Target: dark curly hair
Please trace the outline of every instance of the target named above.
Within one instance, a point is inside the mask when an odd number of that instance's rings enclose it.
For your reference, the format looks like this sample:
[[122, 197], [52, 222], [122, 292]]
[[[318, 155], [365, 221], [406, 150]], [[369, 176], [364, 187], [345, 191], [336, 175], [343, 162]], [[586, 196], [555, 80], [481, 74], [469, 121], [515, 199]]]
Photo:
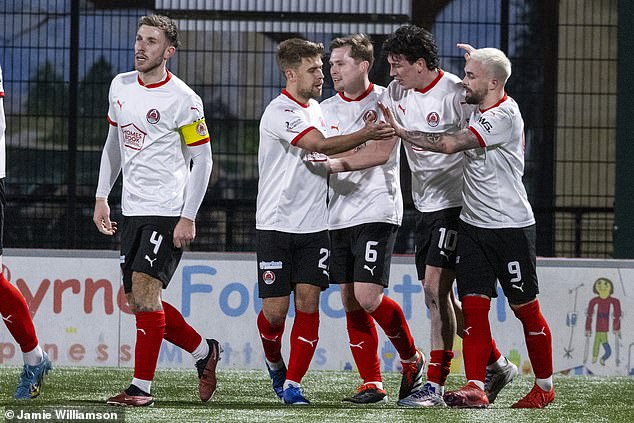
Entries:
[[421, 58], [425, 60], [428, 69], [432, 70], [439, 67], [438, 49], [433, 36], [430, 32], [423, 28], [418, 27], [414, 25], [406, 25], [399, 28], [383, 42], [383, 52], [387, 55], [403, 55], [411, 65]]

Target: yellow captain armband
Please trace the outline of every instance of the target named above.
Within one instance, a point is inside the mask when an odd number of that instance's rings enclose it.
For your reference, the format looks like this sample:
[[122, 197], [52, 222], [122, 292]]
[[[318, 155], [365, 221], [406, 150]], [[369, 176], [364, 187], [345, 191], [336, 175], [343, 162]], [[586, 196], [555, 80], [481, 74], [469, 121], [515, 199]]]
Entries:
[[204, 118], [183, 126], [179, 128], [179, 131], [183, 140], [184, 140], [187, 146], [195, 146], [204, 144], [210, 141], [209, 133]]

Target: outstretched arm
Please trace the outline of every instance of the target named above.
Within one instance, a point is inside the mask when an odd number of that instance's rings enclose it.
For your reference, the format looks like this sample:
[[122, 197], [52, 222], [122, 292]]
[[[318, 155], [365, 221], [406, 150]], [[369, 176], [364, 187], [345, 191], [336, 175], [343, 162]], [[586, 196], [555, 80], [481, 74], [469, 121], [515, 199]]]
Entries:
[[330, 173], [336, 173], [350, 171], [360, 170], [379, 165], [385, 164], [388, 160], [398, 140], [398, 137], [392, 137], [392, 139], [384, 141], [377, 141], [371, 140], [365, 145], [360, 146], [356, 149], [350, 152], [339, 155], [335, 157], [329, 157], [329, 165]]
[[381, 109], [387, 122], [395, 129], [396, 133], [401, 139], [414, 145], [420, 148], [429, 151], [450, 154], [470, 149], [479, 148], [480, 144], [476, 136], [468, 129], [464, 129], [452, 134], [446, 133], [429, 133], [413, 130], [408, 130], [397, 123], [389, 109], [380, 103], [378, 104]]

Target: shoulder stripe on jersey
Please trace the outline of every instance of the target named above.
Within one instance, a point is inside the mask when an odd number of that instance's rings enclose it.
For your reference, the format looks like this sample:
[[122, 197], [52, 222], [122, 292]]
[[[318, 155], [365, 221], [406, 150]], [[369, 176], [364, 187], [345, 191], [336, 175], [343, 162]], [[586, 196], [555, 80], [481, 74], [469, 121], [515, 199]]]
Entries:
[[484, 140], [481, 136], [473, 126], [469, 126], [469, 128], [468, 128], [476, 137], [481, 147], [484, 148], [486, 147], [486, 144]]
[[309, 132], [314, 129], [316, 129], [316, 127], [312, 126], [310, 126], [300, 133], [291, 141], [291, 145], [295, 145], [299, 140]]
[[118, 126], [117, 122], [116, 122], [112, 120], [111, 120], [109, 116], [107, 116], [107, 119], [110, 125], [116, 127]]

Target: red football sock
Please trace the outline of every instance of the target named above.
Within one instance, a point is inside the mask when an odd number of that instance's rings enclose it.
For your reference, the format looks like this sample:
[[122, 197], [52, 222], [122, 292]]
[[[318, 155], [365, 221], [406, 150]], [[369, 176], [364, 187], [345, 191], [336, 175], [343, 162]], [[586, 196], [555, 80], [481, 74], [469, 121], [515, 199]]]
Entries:
[[295, 320], [293, 326], [290, 339], [290, 355], [286, 379], [300, 384], [308, 369], [317, 346], [319, 326], [319, 313], [306, 313], [296, 310]]
[[378, 355], [378, 336], [374, 322], [371, 316], [365, 310], [361, 309], [346, 313], [347, 327], [350, 343], [351, 352], [361, 377], [365, 383], [372, 382], [381, 382], [380, 363]]
[[159, 311], [141, 312], [136, 312], [136, 320], [137, 333], [135, 351], [134, 378], [150, 381], [153, 380], [161, 345], [164, 335], [166, 324], [164, 310]]
[[277, 327], [271, 326], [261, 310], [257, 318], [257, 325], [265, 354], [266, 359], [271, 363], [277, 363], [282, 359], [281, 352], [281, 343], [285, 325], [283, 324]]
[[430, 353], [430, 359], [427, 370], [427, 381], [436, 383], [441, 386], [444, 386], [447, 378], [450, 372], [451, 361], [454, 356], [453, 350], [432, 350]]
[[20, 347], [23, 353], [31, 351], [37, 347], [38, 341], [35, 329], [29, 309], [24, 298], [18, 289], [11, 284], [1, 273], [0, 276], [0, 313], [7, 328]]
[[192, 327], [185, 321], [182, 315], [178, 310], [168, 303], [164, 301], [162, 303], [165, 314], [165, 325], [164, 339], [168, 341], [190, 353], [191, 353], [202, 343], [202, 336]]
[[462, 302], [464, 318], [464, 328], [463, 353], [465, 369], [465, 373], [468, 380], [475, 380], [484, 382], [486, 377], [486, 365], [491, 355], [492, 341], [488, 315], [490, 307], [490, 299], [476, 296], [464, 296]]
[[487, 365], [490, 365], [494, 363], [500, 358], [502, 354], [501, 353], [497, 348], [497, 347], [496, 343], [494, 339], [492, 339], [492, 348]]
[[540, 310], [539, 302], [537, 300], [525, 305], [514, 311], [515, 315], [522, 322], [528, 353], [535, 376], [539, 379], [545, 379], [553, 375], [552, 352], [552, 339], [551, 332], [547, 323]]
[[416, 354], [416, 347], [410, 332], [409, 327], [400, 306], [395, 301], [384, 295], [382, 301], [378, 307], [370, 314], [376, 321], [393, 344], [399, 354], [401, 360], [408, 360]]

